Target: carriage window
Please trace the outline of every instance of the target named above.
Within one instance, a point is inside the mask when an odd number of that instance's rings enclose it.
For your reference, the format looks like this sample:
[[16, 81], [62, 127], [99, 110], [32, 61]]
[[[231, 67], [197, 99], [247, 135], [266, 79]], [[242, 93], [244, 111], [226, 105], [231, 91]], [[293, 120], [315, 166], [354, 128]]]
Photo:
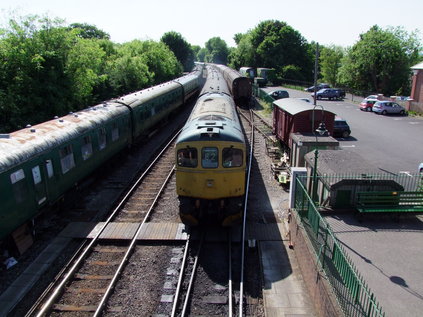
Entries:
[[242, 150], [233, 148], [224, 148], [222, 152], [223, 166], [223, 167], [227, 168], [228, 167], [238, 167], [242, 166], [243, 162], [243, 158], [242, 154], [243, 154]]
[[36, 185], [42, 182], [42, 179], [40, 170], [39, 166], [34, 166], [36, 167], [32, 168], [32, 173], [35, 186]]
[[193, 148], [184, 148], [186, 149], [182, 149], [178, 150], [177, 154], [178, 162], [178, 166], [187, 167], [197, 167], [198, 162], [197, 149]]
[[27, 186], [25, 180], [24, 182], [25, 176], [24, 171], [21, 169], [10, 175], [10, 179], [13, 187], [13, 190], [16, 202], [19, 203], [23, 202], [26, 196], [28, 191]]
[[101, 150], [105, 148], [106, 146], [106, 132], [104, 128], [100, 128], [102, 129], [99, 129], [98, 133], [99, 149]]
[[53, 169], [53, 165], [51, 160], [46, 160], [46, 165], [48, 178], [52, 178], [54, 175]]
[[84, 136], [82, 144], [81, 149], [83, 160], [85, 160], [89, 158], [92, 154], [92, 148], [91, 137], [89, 136]]
[[74, 158], [72, 149], [73, 148], [69, 145], [65, 147], [61, 149], [60, 148], [59, 154], [60, 152], [60, 158], [62, 170], [63, 175], [64, 174], [70, 170], [75, 166]]
[[217, 168], [218, 166], [218, 149], [216, 148], [211, 148], [207, 147], [202, 149], [202, 167], [205, 168]]
[[117, 124], [116, 123], [113, 125], [112, 134], [112, 141], [116, 141], [119, 137], [119, 129]]

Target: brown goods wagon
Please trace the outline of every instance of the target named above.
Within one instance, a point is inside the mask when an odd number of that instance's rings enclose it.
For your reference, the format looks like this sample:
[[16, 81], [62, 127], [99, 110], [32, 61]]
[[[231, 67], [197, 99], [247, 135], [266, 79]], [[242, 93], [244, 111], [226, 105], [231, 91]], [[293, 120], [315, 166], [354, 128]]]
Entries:
[[290, 134], [298, 132], [303, 133], [315, 133], [316, 130], [321, 122], [324, 122], [329, 135], [333, 135], [335, 114], [330, 111], [324, 110], [319, 106], [314, 107], [314, 105], [299, 99], [291, 98], [278, 99], [273, 104], [273, 134], [287, 146], [291, 146]]

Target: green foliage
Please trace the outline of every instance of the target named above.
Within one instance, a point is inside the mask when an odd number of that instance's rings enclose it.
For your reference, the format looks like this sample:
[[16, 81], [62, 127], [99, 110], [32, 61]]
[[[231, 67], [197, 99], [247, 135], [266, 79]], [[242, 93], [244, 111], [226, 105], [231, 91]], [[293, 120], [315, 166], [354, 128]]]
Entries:
[[345, 85], [357, 90], [370, 91], [391, 95], [400, 92], [403, 94], [409, 94], [410, 90], [410, 67], [417, 61], [421, 51], [421, 45], [415, 33], [408, 34], [400, 28], [384, 30], [375, 25], [370, 30], [365, 33], [360, 35], [360, 40], [350, 49], [342, 60], [342, 65], [339, 72], [339, 79]]
[[197, 61], [201, 62], [205, 62], [206, 60], [206, 56], [208, 52], [206, 48], [201, 48], [197, 53], [196, 58], [197, 56]]
[[205, 43], [205, 48], [207, 52], [205, 56], [205, 61], [208, 62], [227, 65], [227, 63], [229, 51], [228, 47], [225, 41], [223, 40], [219, 37], [214, 37], [210, 39]]
[[0, 94], [0, 132], [7, 132], [22, 128], [28, 123], [34, 124], [48, 120], [57, 115], [63, 115], [70, 111], [75, 111], [110, 98], [175, 78], [181, 74], [181, 66], [175, 56], [164, 43], [158, 43], [151, 41], [135, 41], [118, 46], [108, 40], [109, 36], [95, 27], [83, 24], [74, 24], [70, 27], [64, 26], [63, 21], [57, 19], [53, 20], [45, 17], [29, 16], [21, 19], [10, 19], [8, 28], [0, 30]]
[[297, 77], [289, 79], [306, 80], [311, 80], [313, 61], [309, 53], [309, 46], [306, 41], [299, 32], [295, 30], [284, 22], [273, 20], [270, 20], [259, 23], [257, 27], [245, 34], [237, 34], [235, 38], [238, 45], [237, 49], [230, 54], [230, 64], [238, 68], [244, 66], [274, 68], [277, 72], [277, 76], [281, 78], [288, 74]]
[[183, 70], [187, 72], [191, 71], [194, 66], [194, 53], [190, 45], [181, 35], [182, 34], [172, 31], [164, 34], [161, 39], [161, 42], [165, 43], [169, 48], [175, 55], [178, 60], [183, 66]]
[[326, 82], [335, 87], [339, 84], [337, 80], [339, 70], [341, 66], [341, 62], [344, 55], [344, 50], [342, 47], [331, 45], [333, 46], [324, 47], [321, 49], [320, 56], [320, 65], [323, 82]]
[[85, 39], [104, 39], [108, 40], [110, 39], [110, 35], [94, 26], [84, 23], [74, 23], [70, 25], [71, 30], [72, 29], [77, 29], [78, 32], [78, 36]]

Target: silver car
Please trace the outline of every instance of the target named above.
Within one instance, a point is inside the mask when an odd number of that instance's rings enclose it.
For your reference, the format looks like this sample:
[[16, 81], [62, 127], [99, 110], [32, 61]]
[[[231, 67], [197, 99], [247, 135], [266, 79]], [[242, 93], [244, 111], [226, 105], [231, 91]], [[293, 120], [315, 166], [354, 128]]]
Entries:
[[373, 105], [372, 110], [375, 113], [384, 115], [389, 113], [390, 114], [399, 114], [403, 115], [407, 112], [405, 112], [405, 108], [398, 104], [394, 102], [390, 101], [378, 101]]

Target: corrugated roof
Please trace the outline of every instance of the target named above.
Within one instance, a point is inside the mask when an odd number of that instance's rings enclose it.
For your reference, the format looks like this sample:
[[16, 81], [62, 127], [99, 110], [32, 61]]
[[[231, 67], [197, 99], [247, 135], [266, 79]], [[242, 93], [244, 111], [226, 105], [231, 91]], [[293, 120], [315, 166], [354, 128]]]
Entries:
[[[299, 113], [307, 111], [311, 111], [313, 110], [315, 106], [311, 103], [295, 98], [282, 98], [284, 99], [280, 99], [273, 102], [274, 105], [291, 114], [291, 115], [295, 115]], [[321, 111], [321, 107], [316, 107], [315, 110], [317, 111]], [[324, 109], [325, 112], [331, 113], [336, 114], [328, 110]]]

